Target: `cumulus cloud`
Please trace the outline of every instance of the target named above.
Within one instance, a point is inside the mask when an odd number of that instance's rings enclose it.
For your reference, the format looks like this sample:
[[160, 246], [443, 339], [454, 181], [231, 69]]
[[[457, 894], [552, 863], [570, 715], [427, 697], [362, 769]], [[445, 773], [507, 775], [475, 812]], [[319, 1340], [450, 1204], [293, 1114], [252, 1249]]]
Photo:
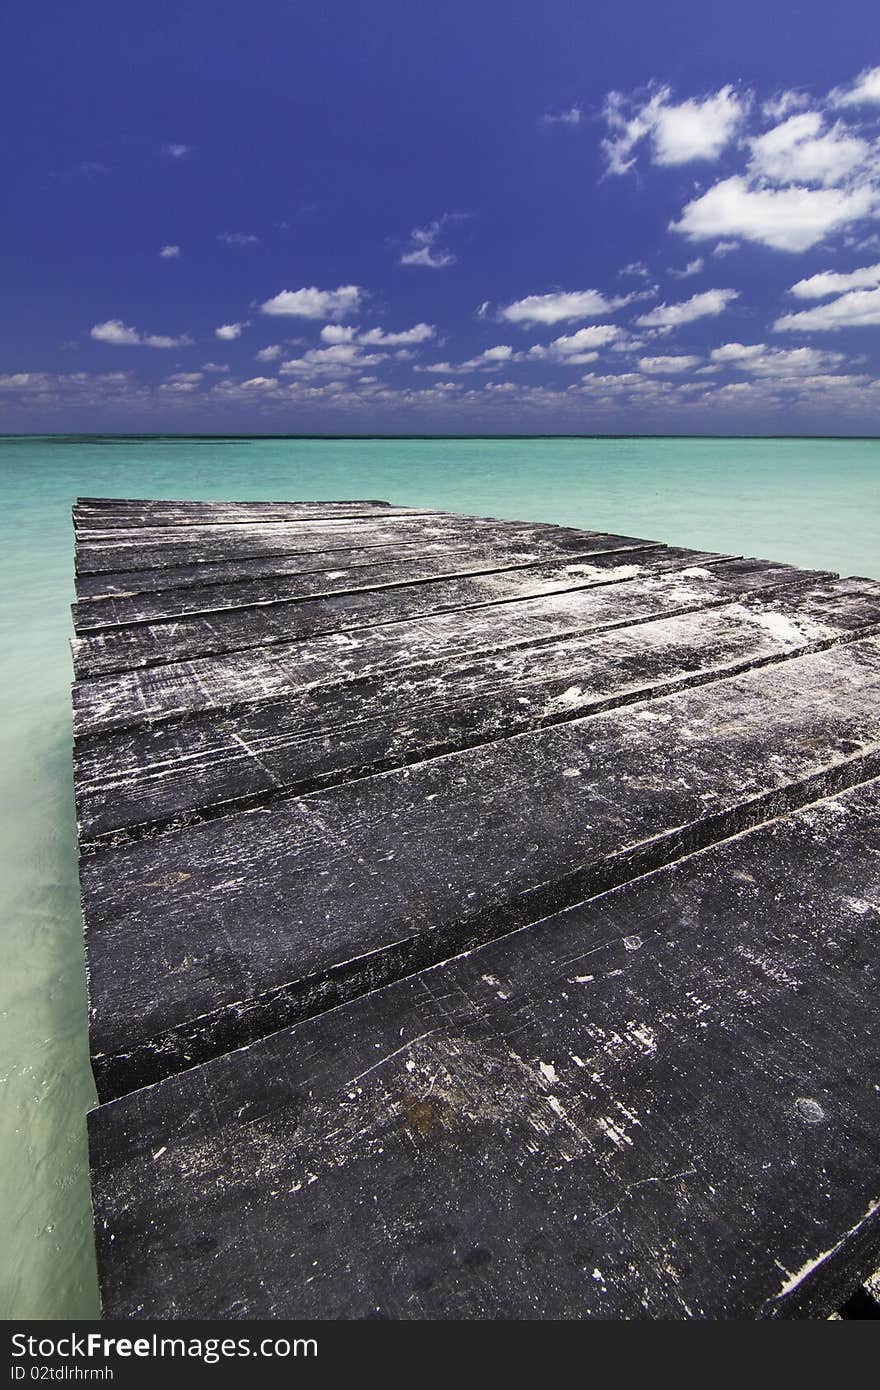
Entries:
[[610, 93], [603, 109], [609, 131], [603, 145], [609, 173], [624, 174], [642, 154], [656, 166], [672, 166], [729, 156], [724, 178], [694, 193], [670, 228], [692, 241], [715, 240], [715, 255], [724, 254], [736, 238], [786, 252], [801, 252], [864, 219], [880, 215], [880, 146], [873, 107], [880, 106], [880, 69], [865, 70], [854, 83], [818, 99], [793, 90], [782, 91], [759, 106], [750, 95], [728, 85], [707, 96], [675, 100], [668, 86], [649, 88], [646, 94]]
[[456, 364], [444, 361], [415, 367], [415, 371], [433, 374], [452, 375], [480, 371], [493, 371], [513, 361], [520, 360], [522, 354], [517, 354], [511, 345], [499, 344], [486, 349], [472, 358]]
[[669, 86], [660, 87], [646, 98], [614, 91], [608, 94], [603, 111], [610, 133], [602, 143], [608, 170], [611, 174], [623, 174], [633, 167], [638, 147], [646, 141], [652, 162], [661, 166], [674, 166], [699, 161], [716, 160], [738, 132], [750, 105], [750, 97], [728, 85], [701, 99], [691, 98], [675, 104]]
[[738, 291], [731, 289], [713, 289], [695, 294], [688, 300], [674, 304], [662, 304], [635, 320], [639, 326], [665, 332], [704, 317], [716, 317], [724, 311], [728, 304], [739, 297]]
[[593, 319], [601, 317], [630, 302], [632, 295], [609, 299], [596, 289], [550, 293], [541, 295], [531, 295], [502, 307], [499, 312], [499, 318], [509, 322], [527, 324], [551, 324], [578, 319]]
[[279, 345], [270, 345], [258, 351], [255, 355], [257, 360], [264, 362], [268, 362], [276, 360], [282, 353], [282, 347]]
[[385, 359], [385, 354], [366, 354], [361, 346], [350, 342], [342, 342], [323, 348], [311, 349], [298, 358], [288, 359], [281, 364], [280, 372], [284, 375], [305, 377], [323, 375], [347, 375], [353, 371], [377, 364]]
[[850, 133], [839, 123], [827, 130], [823, 117], [817, 111], [807, 111], [790, 117], [779, 125], [749, 141], [751, 155], [747, 170], [751, 177], [776, 184], [817, 183], [825, 187], [843, 184], [864, 164], [870, 153], [870, 146], [864, 139]]
[[180, 160], [186, 158], [192, 151], [192, 146], [181, 143], [167, 143], [162, 146], [162, 153], [173, 159]]
[[343, 285], [334, 290], [322, 290], [316, 287], [305, 287], [295, 291], [283, 290], [260, 306], [261, 313], [273, 316], [287, 316], [311, 319], [339, 319], [355, 312], [360, 308], [364, 292], [357, 285]]
[[720, 182], [686, 205], [678, 222], [671, 224], [672, 229], [695, 241], [733, 235], [780, 250], [794, 252], [807, 250], [832, 232], [872, 213], [880, 203], [880, 194], [868, 185], [851, 189], [791, 187], [753, 187], [743, 176], [734, 176]]
[[702, 257], [697, 257], [686, 264], [684, 268], [679, 269], [670, 267], [668, 272], [672, 277], [681, 279], [688, 278], [701, 273], [703, 271], [705, 262]]
[[776, 332], [799, 331], [835, 331], [846, 328], [880, 326], [880, 288], [866, 289], [853, 289], [826, 303], [809, 309], [783, 315], [774, 322], [773, 328]]
[[190, 345], [193, 341], [188, 335], [174, 336], [155, 334], [145, 334], [117, 319], [107, 321], [94, 325], [90, 331], [91, 338], [102, 343], [118, 346], [144, 346], [161, 349], [168, 349]]
[[805, 347], [791, 349], [773, 348], [762, 343], [748, 345], [729, 343], [711, 351], [710, 358], [713, 363], [745, 371], [754, 376], [786, 378], [812, 376], [836, 369], [846, 360], [844, 354]]
[[392, 346], [403, 346], [416, 345], [432, 340], [436, 335], [436, 327], [423, 322], [419, 322], [409, 329], [397, 331], [386, 332], [380, 328], [374, 328], [357, 334], [357, 341], [363, 345]]
[[638, 359], [639, 370], [650, 375], [656, 374], [663, 375], [671, 374], [676, 375], [688, 371], [699, 365], [702, 359], [698, 356], [690, 355], [671, 355], [667, 356], [658, 356], [642, 357]]
[[880, 66], [862, 71], [849, 87], [834, 89], [829, 98], [831, 104], [838, 107], [850, 107], [880, 105]]
[[181, 253], [181, 248], [177, 245], [165, 245], [160, 248], [159, 255], [161, 259], [172, 259], [179, 258]]
[[569, 366], [584, 365], [597, 359], [598, 349], [625, 337], [624, 330], [615, 325], [601, 324], [583, 328], [572, 334], [558, 337], [547, 346], [536, 345], [523, 354], [524, 360], [546, 360]]
[[817, 273], [810, 277], [799, 281], [791, 287], [789, 293], [797, 298], [808, 299], [824, 298], [833, 294], [839, 294], [851, 289], [880, 286], [880, 263], [843, 273], [829, 271]]
[[238, 247], [244, 247], [258, 244], [260, 238], [255, 235], [241, 232], [224, 232], [217, 235], [217, 240], [229, 246]]
[[219, 339], [225, 341], [233, 341], [239, 339], [246, 324], [235, 322], [233, 323], [223, 324], [215, 329], [215, 336]]
[[452, 220], [449, 216], [431, 222], [422, 228], [414, 228], [410, 234], [408, 246], [400, 253], [399, 264], [429, 268], [443, 268], [455, 263], [457, 257], [450, 251], [440, 246], [438, 242], [446, 223]]
[[729, 343], [712, 350], [710, 354], [712, 362], [723, 364], [740, 364], [759, 356], [766, 351], [766, 347], [763, 343], [759, 344], [747, 345], [739, 343]]

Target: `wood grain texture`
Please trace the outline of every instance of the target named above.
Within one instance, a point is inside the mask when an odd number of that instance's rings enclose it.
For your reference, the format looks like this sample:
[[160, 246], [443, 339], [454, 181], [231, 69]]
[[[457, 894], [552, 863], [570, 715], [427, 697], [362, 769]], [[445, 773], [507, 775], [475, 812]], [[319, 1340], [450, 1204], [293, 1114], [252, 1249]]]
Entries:
[[[76, 676], [85, 677], [299, 640], [324, 634], [386, 624], [447, 611], [457, 611], [509, 603], [516, 600], [613, 582], [641, 572], [641, 551], [613, 551], [610, 556], [587, 555], [514, 569], [502, 569], [416, 581], [398, 579], [354, 589], [350, 578], [337, 593], [326, 575], [315, 584], [317, 595], [259, 603], [218, 607], [206, 612], [97, 630], [74, 639], [72, 647]], [[646, 573], [680, 569], [701, 557], [692, 552], [670, 556], [664, 550], [647, 552]]]
[[880, 845], [880, 584], [765, 561], [678, 549], [647, 539], [358, 501], [261, 503], [79, 499], [73, 755], [93, 1069], [102, 1103], [89, 1121], [104, 1312], [123, 1317], [787, 1317], [828, 1313], [879, 1263], [875, 999]]
[[[299, 622], [324, 625], [326, 636], [297, 639], [185, 661], [168, 662], [77, 681], [73, 688], [74, 726], [79, 736], [218, 709], [229, 709], [280, 697], [309, 685], [402, 670], [451, 655], [486, 653], [574, 635], [637, 625], [656, 618], [724, 604], [750, 593], [768, 593], [799, 587], [826, 576], [754, 559], [683, 566], [676, 560], [667, 574], [661, 552], [606, 565], [590, 560], [577, 562], [573, 573], [557, 569], [552, 580], [532, 570], [517, 575], [501, 574], [480, 583], [484, 600], [492, 589], [506, 601], [435, 613], [406, 622], [401, 613], [426, 603], [425, 596], [405, 593], [379, 596], [387, 621], [375, 625], [333, 630], [341, 614], [368, 607], [370, 596], [306, 605]], [[536, 597], [514, 599], [531, 588]]]
[[876, 1264], [880, 1247], [876, 1079], [880, 1062], [876, 1008], [880, 881], [880, 789], [874, 784], [791, 815], [347, 1005], [92, 1112], [90, 1142], [104, 1314], [121, 1318], [773, 1318], [826, 1316]]
[[99, 1092], [104, 1097], [141, 1085], [256, 1036], [517, 927], [793, 806], [880, 772], [880, 639], [868, 638], [709, 685], [514, 737], [176, 831], [85, 855], [80, 865], [91, 996], [92, 1056]]
[[880, 582], [854, 580], [781, 590], [770, 596], [748, 595], [739, 602], [609, 632], [418, 665], [402, 672], [307, 687], [291, 698], [253, 704], [236, 713], [217, 712], [79, 740], [74, 764], [78, 819], [82, 844], [183, 824], [295, 792], [300, 793], [476, 745], [756, 667], [880, 629]]

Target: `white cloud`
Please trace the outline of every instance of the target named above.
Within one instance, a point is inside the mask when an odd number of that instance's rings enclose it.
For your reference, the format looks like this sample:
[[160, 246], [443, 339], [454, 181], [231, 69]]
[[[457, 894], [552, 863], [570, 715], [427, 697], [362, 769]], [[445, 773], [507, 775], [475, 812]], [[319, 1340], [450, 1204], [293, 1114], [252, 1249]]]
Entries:
[[691, 98], [677, 104], [671, 101], [671, 88], [663, 86], [643, 101], [619, 92], [611, 92], [606, 100], [604, 114], [611, 134], [602, 142], [609, 173], [623, 174], [634, 165], [637, 148], [642, 141], [649, 140], [652, 163], [663, 166], [676, 166], [700, 160], [716, 160], [736, 134], [744, 119], [750, 104], [750, 97], [726, 86], [702, 100]]
[[650, 271], [645, 262], [640, 260], [629, 263], [623, 267], [618, 273], [621, 276], [630, 275], [645, 279], [650, 278]]
[[228, 372], [230, 369], [228, 364], [221, 364], [210, 361], [202, 364], [202, 370], [207, 373], [219, 373]]
[[809, 104], [809, 99], [805, 94], [790, 89], [781, 92], [775, 97], [767, 100], [762, 104], [761, 111], [765, 118], [776, 121], [780, 121], [794, 111], [801, 109]]
[[556, 113], [547, 113], [542, 118], [542, 124], [547, 125], [552, 125], [559, 124], [573, 126], [581, 123], [583, 116], [582, 109], [574, 105], [569, 108]]
[[562, 292], [528, 296], [503, 307], [499, 312], [499, 318], [509, 322], [528, 324], [553, 324], [570, 320], [600, 318], [631, 301], [631, 295], [609, 300], [597, 290], [590, 289], [571, 292]]
[[444, 361], [415, 367], [415, 371], [433, 374], [452, 375], [480, 371], [493, 371], [512, 361], [521, 360], [522, 354], [515, 353], [511, 345], [499, 344], [486, 349], [472, 358], [456, 364]]
[[824, 304], [810, 309], [784, 315], [775, 321], [772, 329], [777, 332], [796, 331], [835, 331], [846, 328], [880, 326], [880, 288], [867, 289], [854, 289]]
[[260, 306], [261, 312], [268, 315], [300, 317], [308, 319], [333, 319], [342, 318], [358, 310], [361, 305], [363, 290], [355, 285], [345, 285], [333, 290], [322, 290], [315, 287], [305, 287], [295, 291], [283, 290]]
[[221, 325], [215, 329], [215, 336], [219, 339], [225, 341], [233, 341], [241, 337], [243, 329], [246, 325], [237, 322]]
[[161, 247], [159, 254], [160, 258], [165, 259], [172, 259], [179, 258], [181, 253], [181, 248], [177, 245], [166, 245]]
[[688, 300], [675, 304], [662, 304], [635, 320], [640, 327], [655, 328], [664, 332], [705, 317], [714, 317], [720, 315], [731, 301], [739, 297], [738, 291], [731, 289], [713, 289], [694, 295]]
[[345, 375], [353, 371], [377, 364], [385, 359], [385, 354], [366, 354], [359, 345], [349, 342], [345, 342], [322, 348], [309, 350], [300, 357], [288, 360], [282, 363], [280, 370], [283, 375], [298, 376], [333, 375]]
[[94, 325], [90, 331], [91, 338], [100, 342], [120, 346], [145, 346], [161, 349], [167, 349], [191, 345], [192, 339], [187, 335], [175, 337], [165, 335], [145, 334], [117, 319], [108, 321]]
[[741, 243], [731, 240], [718, 242], [711, 254], [715, 257], [721, 258], [739, 249]]
[[419, 322], [409, 329], [395, 332], [387, 332], [377, 327], [358, 334], [357, 341], [364, 345], [391, 346], [403, 346], [419, 344], [432, 340], [436, 334], [436, 327], [423, 322]]
[[264, 362], [270, 362], [275, 360], [282, 354], [282, 347], [279, 345], [270, 345], [258, 351], [255, 355], [257, 360]]
[[166, 155], [176, 160], [184, 159], [188, 154], [192, 152], [192, 146], [181, 143], [167, 143], [162, 146], [162, 152]]
[[762, 344], [745, 345], [738, 343], [729, 343], [712, 350], [710, 354], [712, 362], [726, 364], [740, 364], [761, 356], [766, 350], [766, 346]]
[[675, 278], [684, 279], [699, 274], [703, 271], [705, 262], [702, 257], [697, 257], [687, 263], [683, 269], [678, 269], [670, 267], [668, 273]]
[[135, 346], [141, 345], [142, 339], [140, 332], [134, 328], [126, 325], [120, 320], [111, 320], [94, 325], [90, 331], [90, 336], [95, 340], [116, 345]]
[[751, 155], [747, 172], [754, 178], [777, 184], [816, 183], [827, 187], [845, 183], [851, 174], [862, 166], [870, 153], [870, 146], [862, 139], [848, 133], [839, 123], [829, 130], [825, 131], [823, 118], [818, 112], [808, 111], [792, 116], [769, 131], [749, 141]]
[[446, 217], [434, 221], [422, 228], [414, 228], [410, 234], [409, 244], [400, 255], [399, 263], [403, 265], [431, 268], [443, 268], [454, 263], [456, 259], [453, 253], [437, 244], [445, 223], [453, 219]]
[[842, 293], [850, 289], [880, 286], [880, 263], [871, 266], [860, 268], [848, 273], [822, 272], [801, 280], [792, 286], [789, 293], [797, 298], [806, 299], [816, 299]]
[[738, 369], [759, 377], [784, 379], [818, 375], [838, 367], [846, 360], [844, 354], [805, 347], [791, 349], [771, 348], [764, 344], [745, 345], [737, 343], [729, 343], [712, 350], [710, 357], [713, 363]]
[[638, 361], [639, 370], [645, 373], [665, 375], [670, 374], [676, 375], [690, 370], [699, 365], [702, 359], [698, 356], [688, 355], [672, 355], [668, 356], [641, 357]]
[[624, 330], [615, 325], [601, 324], [583, 328], [573, 334], [558, 337], [547, 346], [536, 345], [523, 355], [528, 360], [550, 360], [569, 366], [584, 365], [595, 360], [598, 355], [598, 349], [625, 337]]
[[464, 364], [470, 366], [499, 365], [512, 359], [515, 355], [512, 347], [508, 345], [497, 345], [486, 349], [474, 358]]
[[733, 235], [780, 250], [795, 252], [807, 250], [830, 233], [871, 214], [880, 202], [880, 193], [868, 186], [847, 190], [827, 188], [813, 189], [796, 186], [781, 188], [753, 188], [742, 176], [735, 176], [718, 183], [684, 207], [680, 221], [670, 226], [693, 241]]
[[339, 324], [326, 324], [321, 330], [319, 335], [322, 341], [329, 344], [334, 344], [350, 342], [354, 340], [356, 329], [352, 326], [346, 326]]
[[850, 87], [833, 90], [829, 95], [830, 104], [839, 107], [847, 107], [880, 104], [880, 66], [862, 71]]
[[256, 245], [259, 241], [259, 237], [253, 234], [238, 232], [225, 232], [217, 235], [217, 239], [228, 246], [241, 247]]

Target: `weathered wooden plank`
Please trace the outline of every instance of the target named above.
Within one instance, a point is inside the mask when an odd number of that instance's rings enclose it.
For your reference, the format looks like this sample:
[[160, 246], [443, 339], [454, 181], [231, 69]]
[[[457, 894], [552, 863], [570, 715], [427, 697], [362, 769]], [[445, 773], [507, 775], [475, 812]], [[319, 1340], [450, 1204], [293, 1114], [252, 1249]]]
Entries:
[[252, 706], [238, 713], [221, 712], [79, 740], [75, 751], [74, 780], [81, 843], [199, 819], [294, 792], [298, 794], [476, 745], [706, 681], [880, 630], [880, 581], [847, 580], [746, 598], [741, 602], [591, 636], [417, 666], [408, 671], [304, 689], [293, 698]]
[[[751, 592], [768, 593], [829, 578], [823, 574], [755, 560], [693, 565], [667, 573], [653, 572], [662, 565], [663, 551], [638, 555], [638, 577], [608, 584], [608, 571], [594, 559], [579, 562], [581, 588], [518, 601], [512, 599], [480, 608], [429, 615], [413, 621], [388, 622], [380, 626], [194, 660], [171, 663], [77, 681], [73, 688], [74, 726], [78, 736], [216, 709], [231, 709], [292, 694], [314, 684], [405, 670], [416, 664], [456, 655], [483, 653], [649, 621], [656, 618], [724, 604]], [[325, 616], [319, 603], [316, 617]]]
[[192, 519], [184, 532], [176, 525], [155, 525], [101, 530], [77, 528], [77, 544], [92, 551], [121, 551], [127, 547], [173, 549], [185, 544], [199, 545], [204, 542], [238, 544], [247, 543], [254, 537], [275, 541], [298, 535], [310, 537], [320, 530], [343, 530], [356, 536], [415, 522], [431, 526], [492, 521], [488, 518], [463, 518], [458, 515], [438, 512], [392, 512], [341, 517], [265, 518], [261, 517], [206, 520]]
[[[552, 558], [545, 547], [544, 555], [520, 547], [476, 546], [445, 548], [435, 553], [376, 563], [321, 569], [304, 574], [268, 576], [263, 578], [166, 589], [153, 593], [80, 600], [73, 609], [75, 631], [80, 635], [111, 627], [186, 617], [190, 615], [376, 589], [452, 577], [485, 574], [508, 569], [533, 569]], [[607, 550], [604, 538], [585, 537], [580, 556], [565, 555], [570, 562], [599, 556], [598, 564], [614, 569], [639, 562], [643, 549]], [[643, 548], [646, 555], [656, 556], [656, 563], [665, 568], [684, 567], [690, 563], [712, 563], [717, 557], [703, 553], [657, 546]]]
[[471, 539], [481, 539], [556, 530], [515, 522], [500, 522], [491, 518], [440, 516], [423, 517], [363, 518], [333, 521], [304, 521], [266, 525], [242, 524], [227, 528], [229, 535], [193, 540], [187, 538], [160, 540], [143, 531], [133, 541], [115, 542], [111, 538], [77, 543], [77, 574], [156, 568], [252, 558], [277, 554], [298, 554], [344, 548], [361, 549], [411, 541], [463, 543]]
[[103, 1313], [114, 1318], [777, 1318], [827, 1315], [876, 1264], [880, 1250], [876, 1079], [880, 1065], [876, 1009], [880, 915], [880, 790], [875, 784], [817, 804], [435, 968], [92, 1112], [89, 1124]]
[[92, 1058], [100, 1096], [105, 1098], [150, 1082], [576, 902], [815, 798], [880, 772], [880, 639], [870, 638], [637, 705], [602, 713], [156, 837], [83, 856], [81, 874], [90, 980]]
[[473, 536], [454, 541], [410, 541], [361, 549], [339, 548], [316, 552], [141, 570], [78, 575], [75, 589], [80, 600], [126, 597], [189, 587], [203, 587], [327, 571], [391, 563], [436, 564], [476, 561], [494, 557], [500, 569], [511, 563], [525, 563], [620, 550], [665, 549], [655, 542], [622, 539], [602, 533], [580, 532], [565, 528], [542, 527], [493, 533], [487, 538]]
[[78, 504], [73, 508], [74, 525], [78, 533], [98, 534], [106, 531], [115, 532], [150, 526], [190, 527], [194, 524], [249, 522], [271, 523], [275, 521], [286, 521], [436, 514], [438, 509], [393, 506], [389, 503], [371, 502], [257, 502], [245, 503], [223, 502], [135, 503], [113, 502], [108, 498], [108, 505]]
[[[508, 603], [527, 598], [594, 587], [641, 572], [632, 552], [615, 552], [615, 562], [597, 565], [591, 556], [516, 569], [396, 584], [383, 588], [348, 590], [311, 599], [286, 600], [88, 632], [71, 642], [76, 677], [94, 676], [162, 663], [170, 663], [343, 632], [440, 613]], [[673, 556], [673, 574], [683, 557]], [[663, 573], [661, 550], [658, 569]], [[698, 569], [700, 556], [692, 555]]]

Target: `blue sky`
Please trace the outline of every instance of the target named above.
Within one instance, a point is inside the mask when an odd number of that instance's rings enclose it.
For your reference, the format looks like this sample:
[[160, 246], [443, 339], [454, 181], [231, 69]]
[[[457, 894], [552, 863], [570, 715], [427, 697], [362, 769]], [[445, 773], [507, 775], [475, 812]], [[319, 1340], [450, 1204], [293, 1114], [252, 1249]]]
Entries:
[[327, 4], [206, 0], [145, 6], [39, 0], [0, 19], [1, 99], [4, 103], [3, 331], [0, 346], [0, 431], [421, 432], [877, 433], [880, 407], [880, 38], [875, 4], [655, 3], [376, 0]]

